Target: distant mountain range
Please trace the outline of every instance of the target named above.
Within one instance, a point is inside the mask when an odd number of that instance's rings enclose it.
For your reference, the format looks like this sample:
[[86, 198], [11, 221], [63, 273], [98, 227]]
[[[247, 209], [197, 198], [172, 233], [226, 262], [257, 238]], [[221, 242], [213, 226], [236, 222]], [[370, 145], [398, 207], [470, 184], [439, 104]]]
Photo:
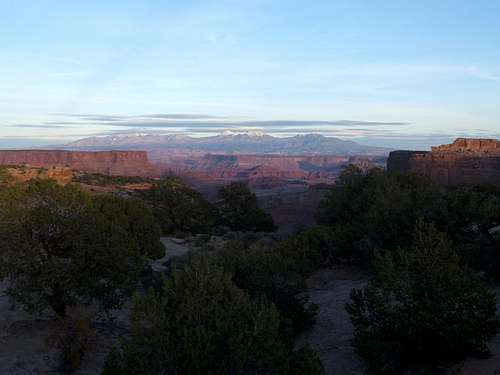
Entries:
[[85, 138], [68, 144], [63, 148], [78, 150], [156, 150], [169, 150], [198, 151], [214, 153], [279, 154], [286, 155], [316, 154], [333, 155], [387, 155], [391, 149], [363, 145], [347, 140], [315, 134], [299, 135], [288, 137], [275, 137], [259, 132], [234, 133], [226, 131], [220, 135], [204, 137], [193, 137], [185, 135], [133, 134], [110, 136], [104, 136]]

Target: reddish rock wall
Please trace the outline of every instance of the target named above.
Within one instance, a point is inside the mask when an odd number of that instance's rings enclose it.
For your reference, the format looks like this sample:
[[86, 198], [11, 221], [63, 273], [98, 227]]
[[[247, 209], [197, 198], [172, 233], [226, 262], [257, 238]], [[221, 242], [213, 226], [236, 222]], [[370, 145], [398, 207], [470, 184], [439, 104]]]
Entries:
[[169, 170], [181, 175], [194, 174], [214, 179], [249, 178], [274, 177], [278, 178], [300, 180], [332, 179], [337, 176], [343, 165], [351, 163], [361, 164], [359, 165], [378, 163], [378, 158], [368, 156], [364, 157], [307, 155], [303, 156], [277, 155], [222, 154], [188, 155], [162, 155], [154, 154], [153, 159], [160, 163], [165, 170]]
[[431, 149], [433, 154], [441, 153], [450, 154], [463, 154], [473, 156], [500, 156], [500, 141], [493, 139], [477, 139], [461, 138], [457, 138], [452, 144], [448, 145], [444, 145], [433, 147]]
[[150, 175], [155, 173], [155, 169], [148, 161], [147, 153], [142, 151], [113, 151], [91, 152], [81, 152], [57, 150], [10, 150], [8, 151], [0, 151], [0, 165], [22, 165], [37, 168], [64, 167], [77, 170], [107, 174], [120, 175]]
[[388, 170], [406, 173], [414, 173], [428, 176], [437, 183], [444, 185], [479, 184], [491, 184], [500, 186], [500, 142], [492, 139], [471, 139], [459, 138], [449, 145], [444, 145], [433, 147], [431, 152], [419, 151], [397, 151], [391, 152], [387, 164]]

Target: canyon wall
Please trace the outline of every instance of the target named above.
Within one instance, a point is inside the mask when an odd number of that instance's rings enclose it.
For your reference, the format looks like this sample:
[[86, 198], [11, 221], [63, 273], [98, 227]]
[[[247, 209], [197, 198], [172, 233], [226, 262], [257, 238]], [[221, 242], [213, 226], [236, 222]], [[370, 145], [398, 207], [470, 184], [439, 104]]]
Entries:
[[151, 159], [162, 165], [165, 169], [181, 175], [192, 174], [214, 179], [224, 179], [239, 178], [244, 179], [269, 177], [296, 180], [334, 179], [340, 171], [342, 166], [351, 163], [355, 163], [361, 165], [385, 163], [385, 158], [374, 156], [362, 156], [358, 157], [341, 155], [336, 156], [310, 155], [298, 156], [282, 155], [234, 154], [180, 154], [172, 153], [168, 154], [151, 153]]
[[414, 173], [427, 176], [436, 182], [443, 185], [484, 184], [490, 184], [500, 186], [500, 141], [492, 139], [474, 139], [458, 138], [451, 144], [432, 147], [430, 152], [422, 151], [397, 151], [391, 152], [387, 163], [388, 172], [394, 171], [406, 173]]
[[21, 166], [40, 168], [63, 167], [81, 171], [115, 175], [152, 175], [156, 173], [156, 168], [149, 163], [147, 153], [142, 151], [113, 151], [91, 152], [52, 150], [0, 150], [0, 165]]

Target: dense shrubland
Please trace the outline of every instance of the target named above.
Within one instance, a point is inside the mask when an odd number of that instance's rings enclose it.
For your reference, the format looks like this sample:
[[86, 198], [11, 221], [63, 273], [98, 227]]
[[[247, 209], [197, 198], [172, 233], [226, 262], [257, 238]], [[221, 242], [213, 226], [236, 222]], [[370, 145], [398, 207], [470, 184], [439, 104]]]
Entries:
[[[439, 187], [426, 178], [411, 175], [391, 174], [379, 169], [363, 171], [353, 166], [344, 170], [340, 178], [320, 206], [319, 219], [331, 236], [332, 244], [325, 253], [320, 252], [321, 260], [349, 260], [374, 272], [374, 278], [364, 290], [354, 290], [347, 308], [355, 328], [354, 345], [373, 373], [396, 374], [408, 369], [427, 368], [459, 360], [470, 354], [483, 355], [487, 352], [486, 342], [499, 331], [495, 297], [477, 277], [499, 278], [499, 242], [490, 233], [490, 229], [500, 224], [500, 191], [492, 187]], [[319, 254], [309, 251], [313, 258]]]
[[490, 235], [489, 230], [500, 224], [500, 190], [492, 187], [462, 187], [444, 188], [436, 185], [426, 178], [413, 175], [389, 174], [379, 169], [372, 169], [365, 172], [353, 166], [344, 170], [340, 178], [320, 207], [318, 215], [320, 223], [331, 228], [335, 233], [337, 244], [336, 251], [342, 251], [346, 255], [368, 266], [372, 261], [376, 251], [392, 250], [412, 244], [415, 224], [419, 219], [434, 224], [438, 230], [445, 233], [452, 242], [461, 259], [462, 265], [484, 272], [493, 277], [500, 277], [498, 242]]
[[138, 192], [138, 196], [149, 204], [164, 234], [186, 235], [200, 233], [215, 233], [217, 227], [226, 227], [230, 230], [239, 231], [267, 232], [277, 230], [270, 215], [258, 207], [256, 197], [244, 183], [232, 183], [218, 190], [217, 201], [214, 205], [209, 202], [197, 191], [189, 187], [178, 178], [170, 177], [153, 182], [152, 188]]
[[417, 226], [411, 246], [376, 256], [375, 263], [375, 277], [364, 290], [354, 290], [351, 295], [352, 301], [346, 306], [355, 328], [355, 338], [354, 343], [360, 355], [365, 358], [374, 373], [397, 374], [407, 369], [440, 365], [450, 361], [463, 359], [467, 354], [482, 354], [487, 352], [486, 342], [498, 332], [499, 323], [496, 313], [496, 302], [494, 293], [460, 267], [458, 257], [451, 244], [444, 234], [437, 231], [433, 225], [420, 221]]
[[241, 231], [266, 232], [271, 232], [277, 229], [270, 214], [258, 207], [257, 198], [255, 194], [251, 192], [247, 185], [242, 182], [234, 182], [218, 190], [217, 203], [218, 221], [220, 225], [227, 226], [230, 230]]
[[78, 172], [74, 174], [73, 181], [76, 183], [105, 187], [106, 186], [121, 186], [129, 184], [152, 183], [154, 179], [145, 177], [137, 176], [130, 176], [112, 175], [96, 173], [82, 172]]
[[[74, 175], [74, 182], [88, 185], [116, 187], [119, 191], [122, 187], [126, 189], [128, 184], [149, 184], [152, 188], [137, 190], [132, 194], [146, 203], [152, 210], [156, 221], [160, 226], [162, 233], [168, 235], [185, 236], [202, 233], [210, 234], [220, 232], [217, 228], [223, 227], [233, 231], [260, 232], [267, 232], [277, 230], [271, 216], [263, 210], [258, 207], [257, 198], [249, 189], [247, 185], [241, 182], [232, 183], [219, 189], [215, 204], [210, 203], [196, 190], [192, 188], [176, 177], [170, 176], [159, 179], [129, 176], [117, 176], [81, 172]], [[129, 190], [126, 194], [131, 194]]]
[[155, 224], [150, 210], [142, 203], [134, 200], [108, 196], [91, 196], [72, 186], [61, 187], [51, 180], [35, 180], [27, 183], [0, 189], [0, 277], [9, 283], [7, 293], [31, 312], [40, 312], [50, 307], [58, 316], [65, 316], [67, 307], [96, 302], [106, 311], [120, 307], [127, 295], [132, 293], [148, 257], [158, 257], [164, 253], [159, 238], [159, 232]]
[[[107, 359], [105, 374], [152, 374], [161, 373], [208, 374], [323, 374], [323, 369], [316, 353], [307, 347], [295, 351], [293, 343], [295, 336], [304, 328], [313, 324], [317, 307], [309, 303], [302, 266], [297, 264], [297, 259], [287, 259], [272, 243], [256, 241], [260, 236], [244, 235], [245, 241], [230, 241], [221, 249], [206, 249], [178, 265], [162, 284], [151, 289], [148, 295], [135, 299], [132, 319], [134, 327], [132, 337], [124, 341]], [[245, 231], [274, 229], [271, 218], [259, 211], [255, 197], [245, 185], [233, 184], [223, 189], [216, 206], [224, 219], [218, 223], [234, 229], [230, 222], [241, 215], [254, 219], [236, 229]]]
[[[65, 362], [77, 361], [89, 330], [86, 321], [64, 318], [68, 309], [91, 303], [99, 305], [103, 312], [118, 308], [134, 290], [148, 258], [162, 257], [164, 250], [159, 240], [160, 233], [180, 235], [234, 231], [248, 232], [239, 240], [229, 241], [221, 248], [204, 249], [192, 255], [142, 296], [136, 296], [132, 316], [132, 332], [107, 358], [104, 374], [322, 374], [323, 370], [316, 353], [307, 347], [298, 350], [292, 345], [296, 335], [314, 323], [317, 307], [309, 303], [305, 279], [317, 269], [340, 263], [355, 264], [372, 272], [373, 278], [365, 289], [353, 291], [347, 308], [355, 328], [354, 346], [374, 373], [396, 374], [408, 369], [429, 368], [474, 354], [485, 355], [487, 340], [498, 332], [495, 298], [478, 278], [493, 280], [500, 277], [500, 246], [490, 229], [500, 224], [500, 191], [489, 187], [466, 187], [442, 188], [424, 178], [408, 175], [389, 174], [379, 169], [363, 171], [353, 166], [346, 168], [318, 209], [319, 225], [281, 240], [258, 241], [262, 235], [252, 232], [268, 232], [276, 229], [271, 217], [258, 207], [256, 198], [244, 184], [234, 183], [222, 188], [214, 205], [209, 202], [175, 177], [149, 181], [152, 189], [133, 192], [125, 198], [115, 195], [90, 195], [73, 186], [61, 187], [50, 181], [33, 181], [0, 189], [0, 278], [9, 281], [9, 295], [31, 312], [52, 309], [73, 332], [85, 332], [76, 346], [63, 344], [72, 337], [65, 328], [56, 338], [68, 349]], [[113, 185], [117, 180], [87, 176], [89, 181]], [[138, 182], [126, 179], [117, 183]]]
[[210, 233], [214, 230], [214, 226], [216, 221], [216, 212], [214, 207], [206, 200], [202, 196], [199, 192], [189, 187], [178, 178], [168, 177], [153, 182], [153, 186], [149, 189], [138, 192], [137, 195], [151, 207], [156, 220], [164, 234], [185, 235], [199, 233]]
[[290, 326], [295, 334], [314, 323], [317, 306], [308, 303], [308, 298], [304, 276], [299, 273], [295, 260], [285, 256], [274, 246], [268, 246], [258, 242], [246, 247], [243, 243], [235, 241], [229, 243], [221, 250], [214, 253], [212, 259], [214, 263], [223, 267], [226, 271], [230, 272], [232, 280], [236, 286], [246, 291], [254, 298], [264, 297], [270, 302], [274, 304], [284, 319], [284, 323]]
[[[258, 226], [237, 228], [244, 231], [274, 229], [271, 219], [258, 209], [255, 197], [245, 188], [240, 202], [233, 194], [222, 206], [212, 206], [197, 193], [178, 180], [169, 178], [153, 182], [151, 190], [122, 196], [111, 194], [89, 195], [74, 185], [60, 186], [49, 180], [35, 180], [12, 186], [4, 186], [0, 192], [0, 276], [9, 282], [8, 294], [32, 313], [53, 310], [61, 323], [51, 337], [51, 345], [61, 349], [61, 371], [69, 373], [78, 366], [88, 346], [94, 316], [85, 317], [72, 313], [82, 306], [99, 306], [104, 313], [119, 308], [133, 292], [149, 258], [162, 257], [164, 250], [159, 240], [160, 232], [158, 224], [168, 233], [194, 233], [212, 230], [214, 225], [229, 225], [216, 219], [220, 208], [228, 216], [233, 208], [241, 215], [249, 214]], [[109, 356], [105, 372], [117, 373], [227, 373], [323, 374], [323, 370], [316, 353], [307, 347], [295, 350], [293, 344], [295, 334], [314, 321], [315, 307], [307, 303], [304, 278], [290, 262], [283, 262], [279, 254], [268, 246], [241, 244], [235, 242], [212, 254], [196, 255], [148, 293], [135, 299], [132, 317], [133, 330], [129, 339]], [[225, 190], [234, 194], [233, 185]]]
[[293, 350], [293, 336], [288, 324], [281, 315], [274, 304], [262, 295], [249, 293], [247, 289], [239, 288], [233, 281], [234, 275], [206, 256], [195, 256], [185, 268], [174, 271], [158, 292], [151, 291], [147, 296], [136, 299], [132, 316], [133, 329], [131, 338], [123, 341], [122, 346], [107, 357], [104, 374], [278, 374], [323, 374], [323, 369], [315, 353], [307, 348], [297, 351]]

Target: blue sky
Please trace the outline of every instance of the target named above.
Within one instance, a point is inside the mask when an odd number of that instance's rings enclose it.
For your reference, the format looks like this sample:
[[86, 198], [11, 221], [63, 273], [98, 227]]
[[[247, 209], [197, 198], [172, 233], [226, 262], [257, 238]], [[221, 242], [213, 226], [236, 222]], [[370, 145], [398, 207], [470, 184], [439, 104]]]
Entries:
[[130, 132], [186, 132], [196, 135], [207, 135], [225, 129], [260, 129], [279, 136], [311, 132], [354, 139], [364, 143], [398, 147], [421, 148], [459, 136], [500, 137], [500, 1], [488, 0], [397, 1], [383, 0], [308, 1], [238, 0], [219, 1], [115, 0], [98, 1], [0, 0], [0, 147], [18, 147], [67, 141], [91, 135]]

